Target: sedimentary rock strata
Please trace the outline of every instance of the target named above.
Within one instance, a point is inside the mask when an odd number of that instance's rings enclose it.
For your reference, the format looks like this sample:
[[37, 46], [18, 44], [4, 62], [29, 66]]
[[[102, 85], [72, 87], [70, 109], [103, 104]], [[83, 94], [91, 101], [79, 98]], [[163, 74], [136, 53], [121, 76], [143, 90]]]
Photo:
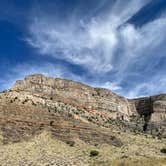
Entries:
[[24, 80], [18, 81], [16, 83], [11, 90], [19, 92], [23, 91], [33, 95], [37, 95], [41, 97], [43, 97], [47, 99], [52, 99], [53, 101], [57, 101], [65, 103], [69, 103], [69, 104], [80, 108], [86, 110], [90, 112], [94, 112], [94, 114], [101, 114], [101, 116], [108, 116], [115, 119], [120, 118], [125, 120], [129, 120], [131, 115], [136, 114], [138, 114], [137, 113], [130, 109], [129, 103], [128, 100], [123, 97], [117, 95], [110, 91], [110, 90], [98, 88], [93, 88], [89, 86], [83, 84], [68, 80], [60, 79], [56, 79], [48, 77], [46, 77], [40, 74], [36, 75], [32, 75], [25, 78]]
[[53, 136], [64, 141], [75, 139], [80, 139], [86, 142], [93, 143], [106, 143], [120, 146], [122, 142], [103, 129], [98, 129], [95, 125], [109, 127], [113, 125], [112, 120], [116, 122], [115, 125], [118, 126], [122, 125], [123, 128], [133, 128], [141, 131], [163, 135], [164, 135], [166, 118], [166, 95], [162, 95], [130, 100], [115, 94], [109, 90], [100, 88], [94, 88], [74, 81], [48, 77], [41, 74], [27, 76], [24, 80], [17, 81], [11, 89], [0, 94], [0, 125], [4, 138], [4, 143], [13, 142], [28, 138], [36, 134], [38, 134], [44, 129], [51, 131]]

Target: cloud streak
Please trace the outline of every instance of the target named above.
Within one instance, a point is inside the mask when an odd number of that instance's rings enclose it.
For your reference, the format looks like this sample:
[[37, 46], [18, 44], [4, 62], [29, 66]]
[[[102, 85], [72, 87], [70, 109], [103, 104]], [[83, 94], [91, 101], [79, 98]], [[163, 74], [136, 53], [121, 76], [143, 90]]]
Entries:
[[[166, 54], [165, 53], [166, 49], [161, 46], [165, 43], [166, 39], [163, 34], [166, 34], [166, 17], [164, 14], [160, 17], [140, 27], [135, 27], [135, 25], [131, 23], [126, 22], [133, 17], [142, 7], [146, 5], [149, 1], [138, 0], [138, 1], [123, 1], [118, 0], [104, 16], [91, 17], [87, 20], [73, 17], [63, 21], [56, 20], [45, 17], [36, 16], [29, 28], [30, 32], [30, 37], [26, 39], [28, 43], [39, 51], [42, 55], [49, 56], [68, 61], [70, 63], [76, 64], [87, 69], [90, 75], [97, 75], [98, 79], [94, 80], [95, 84], [109, 88], [109, 87], [119, 93], [129, 97], [140, 96], [145, 93], [141, 92], [142, 89], [149, 89], [149, 95], [161, 91], [155, 91], [154, 86], [155, 80], [159, 74], [166, 74], [165, 72], [156, 72], [154, 77], [150, 69], [155, 70], [154, 63], [157, 65], [162, 58], [165, 58]], [[134, 83], [135, 79], [140, 77], [144, 80], [139, 80]], [[126, 81], [132, 89], [125, 87]], [[159, 79], [163, 81], [159, 84], [165, 83], [165, 79]], [[151, 81], [145, 77], [151, 77]], [[148, 86], [149, 84], [149, 88], [144, 88]], [[100, 80], [102, 77], [103, 81]], [[129, 80], [128, 78], [133, 78]], [[160, 50], [160, 53], [157, 51]]]

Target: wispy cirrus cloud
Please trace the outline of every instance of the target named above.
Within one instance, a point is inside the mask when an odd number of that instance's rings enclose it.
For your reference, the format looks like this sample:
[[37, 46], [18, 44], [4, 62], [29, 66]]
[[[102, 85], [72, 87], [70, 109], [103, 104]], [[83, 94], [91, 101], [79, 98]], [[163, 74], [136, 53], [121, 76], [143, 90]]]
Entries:
[[[89, 22], [84, 22], [84, 20], [74, 20], [75, 16], [68, 20], [64, 20], [64, 22], [56, 22], [56, 20], [45, 17], [41, 18], [40, 17], [36, 17], [30, 27], [31, 38], [26, 40], [33, 46], [39, 49], [42, 54], [46, 54], [57, 58], [61, 58], [73, 63], [85, 66], [92, 72], [103, 72], [101, 73], [109, 72], [113, 68], [112, 59], [115, 54], [115, 52], [119, 46], [121, 41], [121, 38], [131, 40], [134, 42], [135, 36], [126, 36], [120, 33], [122, 30], [118, 28], [125, 23], [129, 19], [143, 6], [148, 2], [140, 0], [138, 1], [128, 1], [128, 3], [124, 3], [121, 1], [117, 1], [111, 9], [104, 20], [99, 17], [94, 17], [89, 19]], [[129, 26], [126, 26], [124, 31], [129, 30]], [[63, 56], [59, 56], [59, 53], [63, 53]]]
[[[160, 76], [163, 78], [166, 73], [164, 72], [165, 68], [160, 70], [155, 68], [160, 64], [161, 59], [165, 59], [166, 55], [166, 48], [163, 46], [166, 40], [165, 33], [166, 35], [166, 15], [164, 14], [160, 17], [139, 27], [135, 27], [135, 25], [127, 22], [143, 7], [150, 1], [137, 0], [139, 1], [122, 1], [118, 0], [112, 5], [107, 13], [88, 18], [88, 21], [77, 17], [71, 14], [72, 17], [61, 21], [54, 19], [54, 15], [48, 17], [43, 14], [44, 16], [36, 16], [29, 28], [30, 36], [27, 40], [28, 43], [35, 48], [37, 48], [40, 53], [46, 56], [50, 56], [68, 61], [70, 63], [76, 64], [86, 68], [91, 76], [97, 75], [93, 80], [92, 85], [97, 85], [108, 88], [112, 88], [117, 92], [126, 96], [131, 97], [145, 95], [149, 93], [143, 93], [144, 89], [148, 89], [150, 95], [162, 91], [162, 89], [156, 90], [154, 82]], [[165, 83], [164, 79], [159, 83], [161, 84]]]
[[144, 82], [141, 84], [136, 85], [132, 90], [128, 91], [127, 96], [129, 98], [133, 98], [146, 96], [150, 96], [154, 95], [154, 90], [156, 94], [159, 94], [163, 92], [166, 92], [166, 78], [161, 78], [157, 76], [157, 77], [152, 78], [152, 80], [148, 82]]

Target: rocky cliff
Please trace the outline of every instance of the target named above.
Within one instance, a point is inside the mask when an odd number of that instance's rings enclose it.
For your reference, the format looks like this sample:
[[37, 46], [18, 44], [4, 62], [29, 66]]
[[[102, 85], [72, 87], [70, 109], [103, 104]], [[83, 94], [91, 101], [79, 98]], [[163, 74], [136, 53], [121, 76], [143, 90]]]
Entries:
[[100, 88], [94, 88], [74, 81], [56, 78], [47, 77], [41, 74], [27, 76], [24, 80], [17, 81], [11, 89], [0, 94], [0, 122], [1, 130], [4, 135], [4, 142], [17, 141], [23, 138], [27, 138], [26, 135], [32, 136], [35, 133], [40, 133], [41, 130], [46, 129], [51, 130], [53, 135], [58, 138], [65, 141], [77, 138], [90, 143], [107, 143], [119, 146], [123, 143], [119, 140], [109, 133], [105, 131], [107, 129], [98, 129], [97, 125], [109, 128], [114, 126], [123, 129], [138, 130], [142, 132], [148, 131], [150, 133], [155, 133], [155, 135], [161, 135], [165, 137], [166, 115], [166, 95], [161, 95], [150, 97], [130, 100], [115, 94], [109, 90]]
[[86, 114], [98, 115], [104, 118], [120, 119], [129, 121], [131, 116], [135, 114], [137, 114], [136, 110], [131, 110], [128, 100], [123, 97], [117, 95], [110, 91], [110, 90], [98, 88], [93, 88], [89, 86], [76, 82], [73, 81], [56, 78], [56, 79], [48, 77], [46, 77], [40, 74], [36, 75], [32, 75], [25, 78], [24, 80], [18, 81], [16, 83], [12, 88], [11, 91], [21, 92], [25, 92], [30, 95], [36, 96], [36, 95], [41, 98], [49, 99], [54, 102], [61, 102], [65, 104], [67, 104], [80, 110], [79, 114], [83, 111], [88, 113]]
[[148, 97], [141, 98], [130, 100], [129, 101], [133, 107], [138, 113], [137, 120], [142, 118], [142, 122], [140, 122], [141, 127], [142, 125], [142, 129], [144, 132], [146, 131], [154, 135], [157, 135], [166, 137], [166, 94], [162, 94], [160, 95], [159, 95]]

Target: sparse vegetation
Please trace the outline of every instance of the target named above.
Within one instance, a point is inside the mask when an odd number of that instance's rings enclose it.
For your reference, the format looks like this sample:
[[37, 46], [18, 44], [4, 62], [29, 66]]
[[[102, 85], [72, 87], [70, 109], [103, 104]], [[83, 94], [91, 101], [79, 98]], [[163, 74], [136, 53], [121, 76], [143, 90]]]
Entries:
[[14, 100], [17, 100], [18, 98], [19, 97], [15, 97]]
[[66, 142], [69, 146], [73, 147], [75, 144], [75, 142], [71, 140], [69, 140]]
[[88, 121], [91, 122], [93, 122], [93, 117], [91, 116], [92, 117], [88, 117]]
[[94, 157], [99, 155], [99, 151], [95, 150], [91, 150], [90, 153], [90, 157]]
[[53, 126], [54, 121], [50, 121], [50, 126]]
[[166, 154], [166, 148], [163, 148], [159, 151], [162, 153]]
[[[85, 105], [86, 94], [81, 96], [82, 90], [74, 91], [72, 96], [69, 85], [69, 95], [67, 90], [62, 97], [61, 90], [66, 90], [57, 85], [56, 89], [57, 96], [50, 95], [50, 86], [48, 86], [48, 93], [42, 93], [43, 88], [39, 91], [36, 85], [32, 84], [32, 94], [26, 91], [16, 91], [6, 92], [6, 94], [0, 94], [1, 100], [0, 111], [1, 115], [0, 122], [0, 165], [11, 165], [15, 166], [20, 165], [59, 165], [63, 166], [67, 165], [92, 166], [140, 166], [144, 165], [149, 166], [156, 166], [160, 165], [164, 166], [166, 162], [166, 150], [165, 143], [166, 139], [162, 137], [162, 133], [164, 133], [164, 128], [155, 129], [155, 127], [149, 125], [149, 132], [142, 133], [142, 127], [145, 123], [144, 120], [137, 116], [138, 120], [135, 120], [131, 123], [125, 121], [125, 117], [121, 116], [121, 118], [113, 119], [110, 118], [115, 112], [111, 102], [111, 108], [105, 100], [106, 97], [114, 97], [114, 95], [109, 96], [106, 91], [98, 90], [100, 96], [97, 97], [93, 87], [92, 92], [96, 97], [96, 103], [92, 100], [92, 104]], [[116, 101], [121, 105], [121, 100], [119, 97], [115, 96]], [[151, 128], [155, 131], [152, 131], [153, 137], [149, 133]], [[100, 105], [100, 99], [104, 103]], [[90, 110], [88, 106], [93, 106]], [[70, 86], [73, 89], [75, 85]], [[157, 139], [157, 136], [163, 139]], [[105, 98], [101, 99], [102, 95]], [[44, 83], [40, 86], [44, 85], [45, 89], [45, 85]], [[87, 92], [91, 94], [88, 89]]]
[[68, 117], [71, 118], [73, 117], [73, 114], [72, 113], [68, 113]]
[[38, 105], [32, 101], [32, 105], [34, 106]]

